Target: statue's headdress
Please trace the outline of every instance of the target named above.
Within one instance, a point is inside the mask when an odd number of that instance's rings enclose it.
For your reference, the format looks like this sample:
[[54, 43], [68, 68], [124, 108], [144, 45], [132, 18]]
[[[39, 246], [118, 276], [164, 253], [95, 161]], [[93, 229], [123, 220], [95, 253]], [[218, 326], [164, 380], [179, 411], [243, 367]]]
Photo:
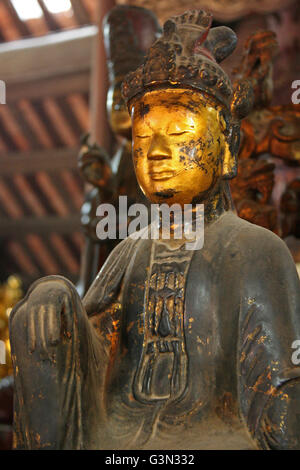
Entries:
[[230, 80], [224, 70], [218, 64], [232, 53], [236, 45], [237, 39], [235, 34], [230, 28], [223, 26], [211, 28], [212, 15], [201, 10], [195, 10], [187, 12], [180, 16], [173, 17], [164, 24], [162, 37], [153, 44], [143, 64], [134, 72], [129, 73], [123, 83], [123, 95], [127, 102], [133, 98], [144, 93], [149, 89], [161, 86], [190, 88], [208, 94], [224, 107], [233, 112], [238, 119], [247, 114], [248, 105], [251, 100], [251, 90], [245, 83], [237, 89], [238, 95], [236, 95]]
[[122, 80], [127, 73], [134, 70], [143, 62], [146, 53], [155, 40], [161, 35], [161, 28], [155, 15], [147, 9], [133, 6], [119, 6], [113, 8], [107, 15], [104, 20], [103, 24], [104, 42], [108, 61], [109, 77], [111, 82]]

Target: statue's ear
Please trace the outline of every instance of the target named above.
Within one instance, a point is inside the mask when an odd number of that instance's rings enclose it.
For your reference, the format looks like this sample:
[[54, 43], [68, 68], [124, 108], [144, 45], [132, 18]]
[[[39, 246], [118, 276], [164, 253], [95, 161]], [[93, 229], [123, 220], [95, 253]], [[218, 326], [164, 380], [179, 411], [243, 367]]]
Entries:
[[237, 159], [236, 155], [232, 153], [231, 148], [231, 147], [227, 141], [225, 140], [224, 154], [223, 159], [223, 168], [222, 173], [223, 179], [231, 179], [235, 177], [237, 173]]
[[221, 114], [219, 114], [219, 118], [224, 134], [224, 143], [223, 166], [222, 173], [223, 179], [231, 179], [235, 177], [237, 173], [237, 156], [239, 148], [240, 138], [240, 127], [239, 123], [229, 123], [228, 118]]
[[234, 91], [231, 103], [231, 112], [230, 123], [227, 119], [227, 129], [223, 165], [223, 179], [231, 179], [235, 177], [237, 173], [237, 160], [240, 142], [240, 121], [251, 112], [254, 102], [254, 94], [252, 85], [250, 81], [246, 79], [246, 80], [237, 81], [234, 85]]

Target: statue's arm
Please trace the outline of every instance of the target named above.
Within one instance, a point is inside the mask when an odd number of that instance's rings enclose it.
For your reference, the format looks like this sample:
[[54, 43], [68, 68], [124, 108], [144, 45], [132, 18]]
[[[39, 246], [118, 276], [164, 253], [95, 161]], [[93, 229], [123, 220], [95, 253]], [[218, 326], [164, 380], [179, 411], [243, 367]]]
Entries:
[[108, 364], [111, 351], [115, 346], [115, 342], [119, 337], [123, 304], [123, 292], [126, 275], [126, 270], [132, 257], [135, 245], [134, 240], [128, 238], [117, 245], [109, 256], [106, 262], [94, 281], [83, 300], [83, 305], [88, 316], [90, 324], [97, 336], [104, 364]]
[[283, 383], [274, 390], [270, 398], [266, 404], [263, 410], [260, 421], [257, 436], [260, 448], [271, 450], [300, 450], [300, 368], [288, 371], [286, 376], [290, 375], [291, 378], [285, 377]]
[[[81, 414], [83, 390], [83, 384], [90, 384], [92, 380], [91, 375], [98, 377], [101, 364], [99, 359], [97, 340], [81, 301], [72, 283], [61, 276], [51, 276], [39, 280], [30, 288], [25, 298], [15, 307], [10, 316], [10, 337], [15, 380], [14, 417], [15, 446], [20, 449], [79, 449], [84, 447], [86, 435], [83, 431], [84, 425]], [[89, 385], [88, 390], [93, 391]]]
[[106, 311], [110, 311], [115, 308], [121, 308], [122, 298], [122, 288], [126, 270], [129, 264], [134, 251], [135, 243], [133, 239], [127, 238], [118, 244], [111, 253], [83, 299], [83, 305], [89, 318], [100, 315]]
[[[25, 298], [15, 307], [10, 316], [10, 334], [15, 382], [15, 414], [14, 423], [16, 447], [20, 449], [76, 449], [101, 447], [95, 436], [103, 413], [102, 406], [102, 394], [109, 349], [102, 339], [110, 336], [105, 334], [105, 328], [110, 328], [109, 323], [112, 317], [108, 314], [118, 299], [131, 250], [131, 242], [124, 241], [114, 251], [83, 301], [79, 297], [74, 285], [64, 277], [52, 276], [37, 281], [29, 290]], [[107, 324], [103, 323], [102, 318], [109, 320]]]
[[13, 343], [18, 341], [16, 332], [20, 327], [20, 325], [26, 325], [26, 342], [28, 353], [38, 352], [44, 358], [50, 357], [53, 348], [66, 339], [71, 339], [74, 332], [75, 322], [80, 324], [88, 322], [88, 318], [74, 286], [69, 280], [61, 276], [48, 276], [37, 281], [31, 286], [23, 300], [16, 305], [10, 316], [10, 336]]
[[262, 243], [258, 240], [253, 244], [252, 257], [253, 262], [241, 284], [241, 301], [239, 347], [238, 352], [239, 378], [239, 393], [242, 412], [244, 418], [252, 435], [261, 449], [300, 449], [300, 365], [293, 361], [294, 354], [293, 343], [300, 339], [300, 284], [295, 265], [289, 252], [284, 243], [277, 237], [270, 233]]

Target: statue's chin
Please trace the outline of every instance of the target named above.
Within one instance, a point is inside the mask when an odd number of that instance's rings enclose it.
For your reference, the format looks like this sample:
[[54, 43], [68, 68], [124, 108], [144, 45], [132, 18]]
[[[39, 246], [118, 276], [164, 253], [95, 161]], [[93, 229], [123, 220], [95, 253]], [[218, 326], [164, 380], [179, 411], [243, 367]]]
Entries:
[[156, 192], [151, 194], [148, 198], [152, 204], [167, 204], [170, 206], [174, 204], [178, 204], [182, 206], [184, 206], [184, 204], [191, 204], [192, 202], [191, 196], [187, 197], [188, 196], [184, 197], [179, 191], [169, 190], [164, 190], [158, 191]]
[[179, 204], [183, 207], [186, 204], [205, 204], [205, 202], [210, 200], [215, 193], [214, 188], [209, 188], [209, 189], [195, 193], [191, 191], [183, 191], [171, 189], [163, 189], [153, 192], [146, 194], [147, 198], [153, 203], [157, 204], [161, 204], [165, 203], [169, 205], [175, 204]]

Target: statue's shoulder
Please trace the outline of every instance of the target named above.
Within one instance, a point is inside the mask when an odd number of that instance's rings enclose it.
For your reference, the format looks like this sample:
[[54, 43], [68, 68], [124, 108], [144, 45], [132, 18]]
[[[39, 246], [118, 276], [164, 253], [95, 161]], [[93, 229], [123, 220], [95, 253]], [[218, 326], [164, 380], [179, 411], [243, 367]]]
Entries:
[[83, 302], [89, 316], [93, 313], [96, 313], [103, 309], [111, 303], [118, 293], [123, 277], [133, 255], [137, 242], [138, 241], [129, 237], [120, 242], [113, 250], [107, 259], [84, 298]]
[[242, 219], [233, 213], [223, 216], [223, 220], [220, 220], [222, 226], [219, 230], [219, 244], [217, 253], [219, 262], [220, 276], [228, 278], [234, 291], [234, 284], [239, 296], [242, 295], [241, 286], [243, 284], [246, 292], [253, 292], [257, 298], [267, 296], [276, 298], [277, 292], [282, 296], [285, 289], [287, 291], [299, 309], [300, 305], [300, 298], [299, 279], [293, 258], [285, 242], [278, 236], [271, 231]]
[[281, 255], [291, 257], [290, 251], [283, 240], [277, 235], [271, 231], [265, 228], [249, 222], [241, 218], [232, 212], [227, 212], [222, 218], [221, 223], [222, 225], [221, 230], [228, 236], [228, 244], [249, 256], [253, 255], [264, 256], [268, 256], [273, 255], [278, 257]]

